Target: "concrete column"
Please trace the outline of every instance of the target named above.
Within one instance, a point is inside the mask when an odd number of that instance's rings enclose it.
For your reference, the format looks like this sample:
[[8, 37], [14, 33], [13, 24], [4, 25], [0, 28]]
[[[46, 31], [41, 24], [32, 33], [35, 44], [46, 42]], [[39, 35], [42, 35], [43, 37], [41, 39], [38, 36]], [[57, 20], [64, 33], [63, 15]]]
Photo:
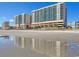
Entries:
[[25, 18], [24, 20], [24, 14], [22, 14], [22, 27], [24, 30], [24, 22]]
[[32, 12], [32, 20], [33, 18], [32, 22], [35, 22], [34, 18], [35, 20], [35, 12]]
[[58, 57], [62, 56], [61, 55], [60, 51], [61, 53], [60, 49], [61, 51], [60, 45], [61, 47], [60, 41], [56, 41], [56, 56]]
[[16, 26], [16, 16], [13, 17], [13, 18], [15, 26]]
[[60, 3], [57, 7], [57, 20], [61, 19], [60, 18]]
[[24, 24], [24, 14], [22, 14], [22, 24]]
[[20, 27], [19, 18], [19, 15], [15, 16], [17, 17], [17, 26], [18, 24], [17, 29], [21, 28]]

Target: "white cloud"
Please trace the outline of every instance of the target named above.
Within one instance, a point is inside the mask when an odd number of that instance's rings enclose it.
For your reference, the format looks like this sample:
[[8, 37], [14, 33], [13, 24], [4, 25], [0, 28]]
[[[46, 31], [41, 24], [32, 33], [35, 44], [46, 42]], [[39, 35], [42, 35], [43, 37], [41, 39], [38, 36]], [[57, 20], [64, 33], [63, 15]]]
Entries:
[[10, 22], [14, 22], [14, 20], [12, 19], [10, 19]]

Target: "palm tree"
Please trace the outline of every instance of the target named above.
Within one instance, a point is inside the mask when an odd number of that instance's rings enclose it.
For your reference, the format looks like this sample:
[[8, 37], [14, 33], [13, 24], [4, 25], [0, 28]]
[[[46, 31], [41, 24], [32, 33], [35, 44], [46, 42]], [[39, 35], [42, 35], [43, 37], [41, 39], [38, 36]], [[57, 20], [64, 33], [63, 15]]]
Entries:
[[49, 27], [53, 27], [52, 23], [50, 26], [49, 24]]
[[56, 24], [54, 24], [54, 27], [58, 27], [58, 25]]
[[45, 26], [41, 25], [41, 29], [42, 28]]
[[45, 25], [45, 28], [49, 27], [47, 26], [49, 25]]

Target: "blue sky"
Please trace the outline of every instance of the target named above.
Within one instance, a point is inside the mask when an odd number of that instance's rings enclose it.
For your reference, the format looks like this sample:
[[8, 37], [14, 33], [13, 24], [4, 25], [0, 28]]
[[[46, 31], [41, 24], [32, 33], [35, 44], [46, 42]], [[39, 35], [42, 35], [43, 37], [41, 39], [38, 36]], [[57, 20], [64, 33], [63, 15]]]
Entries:
[[[46, 6], [51, 5], [57, 3], [55, 2], [0, 2], [0, 27], [2, 23], [2, 22], [6, 20], [11, 21], [12, 23], [13, 16], [17, 15], [18, 14], [24, 13], [28, 14], [32, 14], [31, 13], [32, 10], [40, 8]], [[65, 2], [67, 9], [67, 18], [68, 22], [72, 21], [79, 20], [79, 3], [77, 2]]]

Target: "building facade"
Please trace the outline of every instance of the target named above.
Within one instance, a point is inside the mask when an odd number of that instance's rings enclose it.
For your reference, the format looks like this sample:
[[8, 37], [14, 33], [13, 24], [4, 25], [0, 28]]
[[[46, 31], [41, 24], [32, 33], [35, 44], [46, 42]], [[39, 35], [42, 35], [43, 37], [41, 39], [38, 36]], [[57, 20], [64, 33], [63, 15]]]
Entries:
[[79, 21], [76, 21], [75, 23], [75, 27], [79, 29]]
[[73, 22], [69, 22], [67, 23], [67, 27], [70, 27], [75, 28], [75, 21]]
[[31, 15], [23, 14], [18, 15], [14, 16], [15, 26], [17, 29], [26, 29], [30, 28], [31, 24]]
[[8, 30], [10, 28], [9, 23], [8, 21], [4, 21], [2, 25], [2, 29], [4, 30]]
[[66, 8], [64, 3], [59, 3], [57, 4], [56, 4], [45, 7], [35, 10], [32, 11], [32, 25], [33, 27], [38, 26], [42, 26], [42, 25], [50, 27], [48, 26], [51, 26], [56, 27], [54, 26], [61, 27], [66, 27], [67, 25], [66, 12]]
[[72, 22], [68, 22], [68, 25], [67, 26], [71, 27], [76, 29], [79, 28], [79, 21], [74, 21]]

